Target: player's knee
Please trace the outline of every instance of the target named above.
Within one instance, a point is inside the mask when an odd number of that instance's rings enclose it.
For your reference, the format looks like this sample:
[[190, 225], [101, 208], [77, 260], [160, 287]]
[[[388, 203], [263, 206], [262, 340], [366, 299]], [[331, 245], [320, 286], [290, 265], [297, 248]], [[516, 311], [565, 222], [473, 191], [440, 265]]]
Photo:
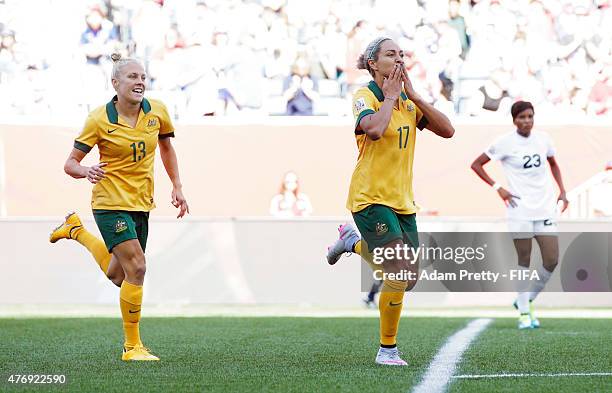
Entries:
[[128, 265], [126, 272], [128, 276], [133, 279], [140, 280], [144, 279], [146, 271], [146, 267], [145, 258], [142, 253], [138, 253], [133, 255], [129, 258]]
[[555, 269], [558, 263], [558, 262], [557, 258], [550, 258], [552, 259], [545, 260], [543, 261], [543, 265], [546, 270], [550, 272], [553, 272]]

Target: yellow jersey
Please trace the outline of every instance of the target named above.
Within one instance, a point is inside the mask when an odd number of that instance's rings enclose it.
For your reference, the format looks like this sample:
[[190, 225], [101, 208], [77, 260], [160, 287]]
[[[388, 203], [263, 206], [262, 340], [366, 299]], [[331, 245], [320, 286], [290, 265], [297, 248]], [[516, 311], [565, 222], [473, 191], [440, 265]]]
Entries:
[[154, 192], [154, 160], [158, 139], [174, 136], [174, 129], [165, 105], [160, 101], [143, 99], [137, 123], [133, 129], [118, 115], [115, 105], [116, 95], [110, 102], [93, 110], [89, 115], [81, 133], [74, 142], [74, 147], [87, 153], [97, 144], [101, 162], [106, 162], [104, 169], [106, 177], [94, 185], [92, 193], [92, 208], [105, 210], [150, 211], [155, 207], [153, 196]]
[[355, 129], [355, 136], [359, 153], [357, 163], [352, 176], [347, 203], [347, 208], [352, 212], [358, 212], [371, 205], [376, 204], [385, 205], [399, 214], [411, 214], [417, 211], [414, 200], [412, 183], [413, 177], [413, 165], [417, 128], [422, 129], [428, 124], [420, 109], [402, 92], [399, 109], [394, 106], [389, 124], [382, 137], [375, 141], [369, 138], [361, 129], [359, 124], [363, 117], [378, 112], [384, 101], [383, 92], [375, 82], [371, 81], [367, 86], [361, 88], [354, 94], [353, 103], [353, 113], [356, 120]]

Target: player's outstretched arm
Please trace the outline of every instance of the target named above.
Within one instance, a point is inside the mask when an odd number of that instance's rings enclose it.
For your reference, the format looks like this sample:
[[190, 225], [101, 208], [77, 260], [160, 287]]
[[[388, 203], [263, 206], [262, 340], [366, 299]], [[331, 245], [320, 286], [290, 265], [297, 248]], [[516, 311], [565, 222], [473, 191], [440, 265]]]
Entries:
[[185, 213], [189, 213], [189, 208], [186, 199], [183, 194], [182, 189], [182, 184], [180, 180], [177, 157], [174, 149], [169, 138], [159, 139], [160, 155], [166, 171], [173, 185], [172, 195], [171, 193], [173, 207], [174, 206], [180, 209], [177, 218], [184, 217]]
[[80, 164], [86, 153], [74, 147], [64, 165], [64, 172], [74, 178], [80, 179], [81, 178], [85, 178], [93, 184], [97, 183], [105, 177], [105, 172], [103, 168], [107, 165], [107, 163], [101, 162], [90, 167], [87, 167]]
[[423, 100], [421, 96], [416, 93], [408, 76], [406, 69], [402, 66], [402, 74], [403, 88], [404, 92], [409, 99], [415, 103], [422, 112], [424, 117], [427, 119], [427, 124], [426, 128], [435, 133], [435, 134], [444, 138], [450, 138], [454, 135], [455, 131], [448, 117], [424, 100]]

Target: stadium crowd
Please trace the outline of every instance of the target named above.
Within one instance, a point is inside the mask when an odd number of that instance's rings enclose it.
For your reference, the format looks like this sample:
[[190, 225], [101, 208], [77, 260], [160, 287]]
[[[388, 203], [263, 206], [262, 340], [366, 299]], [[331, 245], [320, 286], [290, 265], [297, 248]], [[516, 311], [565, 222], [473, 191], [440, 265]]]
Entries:
[[143, 60], [149, 76], [149, 94], [165, 99], [178, 119], [196, 119], [208, 115], [350, 115], [350, 94], [370, 76], [354, 64], [368, 41], [377, 36], [389, 36], [398, 42], [406, 53], [405, 61], [416, 90], [447, 115], [507, 117], [511, 103], [518, 99], [530, 100], [538, 109], [538, 115], [577, 117], [612, 115], [612, 11], [610, 0], [263, 0], [117, 0], [74, 2], [63, 0], [0, 0], [0, 114], [49, 118], [81, 118], [92, 106], [109, 99], [110, 54], [117, 51]]

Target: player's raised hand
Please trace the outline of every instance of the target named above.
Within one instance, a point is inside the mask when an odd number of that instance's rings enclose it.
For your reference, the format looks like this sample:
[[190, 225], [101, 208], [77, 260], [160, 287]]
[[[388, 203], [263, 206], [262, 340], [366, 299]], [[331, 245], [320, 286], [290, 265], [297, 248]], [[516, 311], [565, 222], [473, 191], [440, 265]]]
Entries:
[[186, 214], [184, 213], [189, 213], [189, 208], [186, 199], [182, 193], [182, 189], [178, 188], [174, 188], [171, 195], [172, 199], [172, 205], [180, 209], [177, 218], [181, 218]]
[[563, 212], [567, 209], [569, 202], [566, 196], [566, 194], [565, 192], [561, 192], [558, 197], [557, 202], [562, 201], [563, 205], [561, 209], [561, 212]]
[[415, 97], [417, 97], [417, 94], [413, 87], [412, 83], [408, 75], [408, 73], [406, 68], [402, 63], [401, 70], [401, 74], [403, 85], [403, 91], [406, 96], [411, 100], [414, 100]]
[[520, 197], [512, 194], [508, 191], [503, 188], [499, 188], [498, 193], [506, 205], [507, 206], [509, 206], [513, 208], [518, 206], [515, 200], [513, 199], [521, 199]]
[[401, 68], [400, 64], [396, 64], [388, 77], [383, 79], [383, 84], [382, 89], [385, 99], [390, 98], [388, 99], [397, 100], [401, 92], [401, 80], [402, 82]]
[[108, 164], [104, 162], [101, 162], [99, 163], [87, 168], [87, 170], [85, 176], [92, 184], [96, 184], [104, 178], [105, 178], [105, 172], [102, 168], [106, 166]]

